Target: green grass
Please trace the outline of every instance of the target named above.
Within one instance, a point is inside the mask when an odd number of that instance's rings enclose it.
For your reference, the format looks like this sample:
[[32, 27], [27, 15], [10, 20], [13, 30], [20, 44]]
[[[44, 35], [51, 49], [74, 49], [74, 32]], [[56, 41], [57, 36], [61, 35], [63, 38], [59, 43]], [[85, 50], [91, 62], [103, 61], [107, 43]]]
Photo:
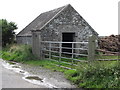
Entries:
[[2, 51], [0, 49], [0, 58], [2, 58]]
[[32, 60], [30, 61], [25, 61], [24, 64], [30, 64], [28, 65], [38, 66], [50, 69], [54, 71], [58, 71], [63, 72], [66, 70], [68, 70], [57, 66], [55, 66], [59, 63], [53, 61], [47, 60]]
[[10, 60], [13, 61], [11, 60], [15, 61], [19, 61], [17, 62], [21, 61], [32, 60], [36, 59], [32, 53], [32, 51], [31, 46], [25, 45], [11, 45], [11, 47], [7, 48], [5, 48], [2, 52], [2, 58], [6, 60]]
[[78, 81], [74, 82], [76, 83], [80, 86], [78, 87], [91, 88], [120, 88], [120, 63], [119, 61], [105, 61], [99, 62], [101, 61], [94, 61], [96, 62], [86, 63], [80, 63], [78, 68], [77, 70], [79, 73], [79, 75], [77, 76], [76, 77], [80, 76], [79, 77]]
[[[24, 63], [25, 64], [33, 65], [34, 66], [38, 66], [50, 69], [54, 71], [59, 71], [64, 73], [66, 78], [75, 84], [79, 86], [77, 87], [84, 88], [120, 88], [120, 61], [100, 61], [84, 62], [80, 62], [79, 61], [78, 66], [74, 66], [63, 63], [55, 62], [56, 61], [44, 60], [37, 60], [33, 54], [32, 53], [31, 47], [26, 45], [13, 45], [8, 48], [3, 50], [2, 54], [2, 58], [6, 60], [10, 60]], [[114, 59], [118, 57], [116, 56], [105, 56], [101, 57], [96, 57], [99, 58]], [[55, 65], [60, 65], [59, 64], [63, 66], [71, 68], [76, 69], [76, 72], [75, 70], [71, 70], [65, 69], [57, 66]], [[69, 59], [69, 61], [66, 59], [62, 59], [62, 61], [72, 62]], [[80, 57], [80, 59], [87, 59], [84, 57]], [[56, 59], [55, 57], [54, 59]]]
[[99, 56], [101, 55], [97, 56], [94, 58], [99, 59], [118, 59], [119, 58], [120, 60], [120, 57], [116, 55], [117, 56]]

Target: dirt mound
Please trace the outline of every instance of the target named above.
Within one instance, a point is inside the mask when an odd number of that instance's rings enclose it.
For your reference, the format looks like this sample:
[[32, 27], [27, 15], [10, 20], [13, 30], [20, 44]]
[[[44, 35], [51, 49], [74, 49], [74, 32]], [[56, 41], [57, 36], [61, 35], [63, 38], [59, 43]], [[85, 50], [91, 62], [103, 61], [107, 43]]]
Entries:
[[99, 45], [100, 49], [103, 49], [109, 51], [116, 52], [120, 52], [120, 35], [109, 35], [111, 36], [100, 37], [99, 40]]

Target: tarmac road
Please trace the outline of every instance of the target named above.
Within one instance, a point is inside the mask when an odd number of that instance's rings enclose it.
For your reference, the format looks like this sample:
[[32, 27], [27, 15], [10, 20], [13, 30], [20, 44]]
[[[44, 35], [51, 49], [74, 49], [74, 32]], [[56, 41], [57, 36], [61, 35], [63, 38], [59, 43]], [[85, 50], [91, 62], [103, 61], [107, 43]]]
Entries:
[[[1, 83], [2, 80], [2, 89], [3, 88], [42, 88], [42, 90], [46, 88], [52, 88], [50, 89], [59, 88], [76, 88], [76, 86], [72, 84], [67, 80], [65, 78], [63, 73], [49, 70], [47, 69], [41, 68], [43, 67], [34, 66], [18, 63], [5, 61], [1, 59], [0, 60], [0, 64], [2, 68], [0, 73], [2, 73], [2, 79], [0, 82]], [[32, 79], [32, 80], [30, 79], [31, 77]], [[15, 64], [12, 64], [13, 63]]]
[[[26, 81], [22, 79], [22, 75], [21, 75], [18, 73], [12, 71], [3, 67], [4, 66], [1, 66], [2, 68], [1, 72], [2, 70], [2, 82], [0, 79], [0, 83], [2, 83], [2, 88], [48, 88], [46, 87], [41, 85], [41, 86], [39, 85], [35, 85]], [[0, 62], [1, 64], [1, 59]]]

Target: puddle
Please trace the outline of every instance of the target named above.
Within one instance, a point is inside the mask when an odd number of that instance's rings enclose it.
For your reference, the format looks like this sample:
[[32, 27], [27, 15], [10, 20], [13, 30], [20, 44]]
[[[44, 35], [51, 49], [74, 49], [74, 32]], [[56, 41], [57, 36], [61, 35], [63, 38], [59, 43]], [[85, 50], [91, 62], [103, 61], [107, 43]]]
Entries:
[[4, 67], [8, 69], [23, 75], [22, 79], [24, 79], [24, 80], [37, 85], [42, 85], [47, 87], [48, 88], [59, 88], [47, 82], [46, 81], [44, 77], [43, 79], [35, 75], [32, 75], [26, 71], [21, 69], [21, 66], [17, 63], [13, 62], [9, 62], [3, 61], [2, 64]]
[[26, 73], [23, 71], [18, 71], [21, 73]]
[[13, 65], [17, 63], [15, 62], [8, 62], [9, 64], [13, 64]]
[[45, 78], [43, 79], [39, 78], [38, 76], [30, 75], [28, 76], [23, 77], [23, 79], [31, 83], [38, 85], [42, 85], [47, 87], [48, 88], [59, 88], [55, 86], [47, 82], [46, 82]]
[[37, 76], [29, 76], [24, 78], [32, 80], [37, 80], [43, 82], [43, 79], [42, 79]]
[[12, 66], [12, 68], [21, 68], [18, 66]]
[[11, 70], [18, 73], [25, 75], [28, 75], [29, 73], [21, 69], [21, 66], [17, 65], [19, 64], [14, 62], [10, 62], [13, 63], [15, 64], [9, 64], [11, 63], [9, 62], [3, 61], [2, 65], [7, 69]]

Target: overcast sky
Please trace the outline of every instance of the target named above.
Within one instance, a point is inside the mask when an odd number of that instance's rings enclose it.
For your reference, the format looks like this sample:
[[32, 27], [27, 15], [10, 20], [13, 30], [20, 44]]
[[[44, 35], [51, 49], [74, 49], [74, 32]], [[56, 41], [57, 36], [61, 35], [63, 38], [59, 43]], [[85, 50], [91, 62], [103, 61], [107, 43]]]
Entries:
[[0, 3], [1, 3], [0, 8], [1, 13], [0, 14], [0, 19], [7, 19], [8, 21], [12, 21], [16, 23], [18, 26], [18, 30], [16, 30], [17, 33], [23, 29], [26, 26], [39, 15], [40, 15], [40, 13], [48, 11], [65, 5], [67, 4], [71, 4], [78, 12], [93, 28], [100, 36], [102, 36], [114, 34], [118, 34], [118, 1], [120, 0], [1, 0]]

